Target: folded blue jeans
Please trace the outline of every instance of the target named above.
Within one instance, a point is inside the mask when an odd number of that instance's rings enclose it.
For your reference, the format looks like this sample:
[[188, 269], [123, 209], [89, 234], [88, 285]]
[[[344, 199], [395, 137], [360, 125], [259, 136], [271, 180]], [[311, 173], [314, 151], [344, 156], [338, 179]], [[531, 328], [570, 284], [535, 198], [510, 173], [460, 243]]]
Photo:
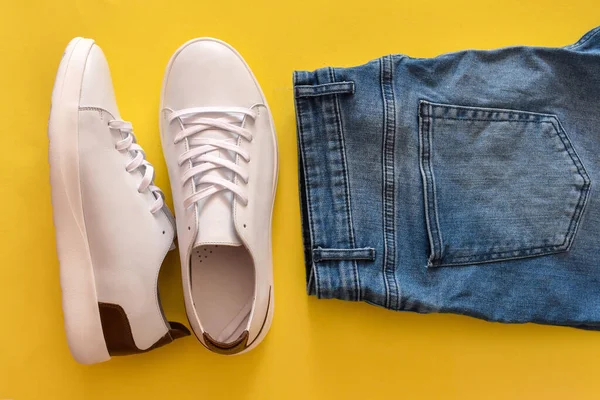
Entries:
[[294, 83], [299, 159], [299, 177], [304, 248], [308, 293], [323, 298], [363, 301], [393, 310], [463, 314], [487, 320], [515, 323], [532, 322], [600, 330], [600, 196], [596, 185], [600, 177], [600, 26], [583, 36], [577, 43], [561, 48], [519, 46], [488, 51], [462, 51], [431, 58], [413, 58], [403, 55], [389, 55], [357, 67], [294, 72]]

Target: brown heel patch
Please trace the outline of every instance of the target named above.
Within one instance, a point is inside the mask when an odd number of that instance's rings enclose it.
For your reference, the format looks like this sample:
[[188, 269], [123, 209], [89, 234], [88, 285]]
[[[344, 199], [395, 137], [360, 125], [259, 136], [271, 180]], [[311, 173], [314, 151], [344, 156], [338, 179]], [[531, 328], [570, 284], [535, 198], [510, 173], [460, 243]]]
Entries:
[[204, 332], [203, 337], [207, 347], [212, 351], [216, 353], [227, 355], [232, 355], [240, 352], [244, 350], [247, 346], [249, 334], [247, 330], [242, 333], [238, 339], [233, 342], [229, 343], [225, 343], [214, 340], [208, 333]]
[[146, 352], [165, 345], [179, 338], [190, 335], [189, 330], [182, 324], [175, 322], [170, 322], [171, 328], [168, 332], [148, 349], [142, 350], [137, 347], [134, 340], [129, 321], [125, 312], [122, 307], [116, 304], [106, 303], [98, 303], [103, 333], [108, 351], [111, 356], [116, 356], [136, 354]]

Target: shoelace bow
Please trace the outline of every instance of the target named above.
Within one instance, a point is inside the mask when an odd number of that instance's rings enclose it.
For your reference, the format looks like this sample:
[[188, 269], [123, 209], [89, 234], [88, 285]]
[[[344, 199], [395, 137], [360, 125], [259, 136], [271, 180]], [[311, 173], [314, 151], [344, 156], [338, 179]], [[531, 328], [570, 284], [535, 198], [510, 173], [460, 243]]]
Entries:
[[[183, 203], [186, 208], [199, 201], [223, 190], [227, 190], [233, 193], [245, 206], [248, 202], [248, 197], [244, 188], [227, 179], [214, 175], [206, 174], [206, 172], [219, 168], [223, 168], [232, 172], [240, 178], [245, 184], [249, 181], [248, 171], [234, 162], [209, 153], [216, 150], [222, 149], [233, 153], [235, 157], [239, 156], [247, 162], [250, 161], [250, 155], [237, 144], [238, 140], [201, 137], [201, 132], [208, 130], [220, 130], [234, 134], [250, 142], [253, 140], [252, 132], [242, 126], [245, 118], [256, 119], [258, 112], [253, 109], [238, 107], [199, 107], [179, 110], [171, 113], [168, 119], [169, 124], [174, 120], [179, 119], [183, 128], [174, 138], [175, 144], [187, 138], [189, 149], [179, 156], [178, 163], [181, 167], [185, 162], [191, 161], [192, 167], [184, 172], [181, 178], [181, 184], [185, 185], [191, 178], [201, 189], [186, 198]], [[217, 118], [204, 116], [208, 114], [223, 115]]]
[[127, 172], [132, 172], [137, 169], [141, 172], [143, 176], [138, 188], [138, 192], [143, 192], [149, 189], [156, 199], [151, 208], [151, 214], [161, 210], [164, 205], [164, 195], [160, 188], [153, 184], [154, 176], [154, 168], [145, 158], [145, 153], [140, 145], [137, 144], [133, 131], [132, 123], [121, 120], [113, 120], [108, 123], [111, 129], [119, 130], [125, 137], [116, 143], [115, 147], [119, 152], [127, 151], [131, 153], [133, 157], [126, 165]]

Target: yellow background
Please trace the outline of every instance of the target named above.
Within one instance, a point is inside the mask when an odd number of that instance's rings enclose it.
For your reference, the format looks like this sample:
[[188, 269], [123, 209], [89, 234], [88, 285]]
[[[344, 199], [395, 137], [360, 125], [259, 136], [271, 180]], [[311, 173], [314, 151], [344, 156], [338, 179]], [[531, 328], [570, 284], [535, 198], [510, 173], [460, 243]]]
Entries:
[[[519, 44], [558, 46], [569, 44], [600, 23], [598, 0], [507, 0], [487, 3], [481, 0], [390, 1], [262, 0], [243, 1], [221, 0], [152, 1], [148, 0], [2, 0], [0, 15], [0, 214], [0, 325], [0, 399], [118, 399], [122, 398], [231, 399], [460, 399], [565, 398], [600, 398], [600, 334], [565, 328], [531, 325], [511, 326], [488, 323], [462, 316], [396, 313], [363, 304], [317, 300], [305, 294], [297, 182], [297, 159], [291, 75], [294, 69], [313, 69], [327, 65], [353, 66], [392, 52], [427, 57], [464, 48], [490, 48]], [[229, 42], [241, 52], [260, 81], [273, 111], [279, 140], [280, 170], [274, 221], [274, 244], [276, 311], [273, 327], [265, 342], [250, 354], [232, 358], [210, 354], [192, 336], [145, 355], [117, 358], [96, 366], [80, 366], [70, 357], [63, 328], [58, 271], [51, 211], [46, 127], [54, 78], [64, 47], [73, 36], [94, 37], [109, 59], [121, 114], [133, 122], [139, 141], [157, 170], [157, 183], [171, 199], [158, 133], [157, 110], [163, 71], [172, 52], [188, 38], [211, 35]], [[173, 320], [185, 321], [178, 257], [174, 252], [169, 255], [160, 281], [166, 314]]]

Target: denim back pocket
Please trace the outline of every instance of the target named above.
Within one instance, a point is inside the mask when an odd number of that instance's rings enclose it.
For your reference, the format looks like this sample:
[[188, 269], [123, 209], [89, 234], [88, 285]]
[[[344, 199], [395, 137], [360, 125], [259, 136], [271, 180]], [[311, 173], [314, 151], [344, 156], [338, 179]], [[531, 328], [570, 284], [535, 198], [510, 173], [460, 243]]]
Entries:
[[421, 171], [423, 182], [426, 221], [430, 246], [429, 267], [474, 264], [537, 256], [567, 251], [571, 246], [589, 193], [590, 179], [557, 117], [553, 115], [511, 110], [446, 105], [421, 101], [419, 109], [419, 138]]

